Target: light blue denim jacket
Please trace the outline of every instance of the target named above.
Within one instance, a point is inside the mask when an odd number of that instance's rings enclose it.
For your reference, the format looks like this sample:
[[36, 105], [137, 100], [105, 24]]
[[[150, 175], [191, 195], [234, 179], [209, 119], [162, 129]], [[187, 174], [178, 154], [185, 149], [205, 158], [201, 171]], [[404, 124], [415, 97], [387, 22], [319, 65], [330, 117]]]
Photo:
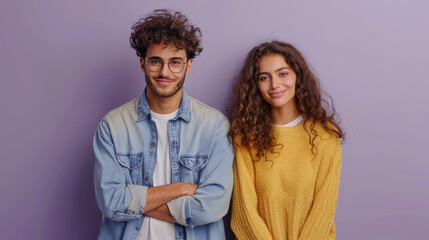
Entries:
[[[168, 130], [172, 171], [172, 183], [183, 182], [198, 184], [198, 188], [193, 196], [181, 197], [167, 203], [171, 213], [178, 223], [175, 226], [177, 239], [207, 239], [220, 240], [225, 239], [224, 228], [222, 218], [228, 211], [233, 182], [233, 176], [232, 163], [234, 154], [233, 149], [227, 137], [227, 133], [229, 125], [227, 119], [218, 111], [190, 97], [184, 91], [177, 117], [168, 122]], [[122, 106], [109, 112], [101, 121], [96, 131], [93, 144], [96, 159], [94, 173], [94, 178], [96, 201], [103, 214], [103, 219], [98, 239], [136, 239], [144, 219], [143, 211], [145, 207], [147, 188], [152, 186], [152, 179], [156, 161], [157, 145], [157, 133], [155, 124], [151, 119], [149, 107], [146, 97], [146, 89], [141, 96]], [[128, 209], [132, 200], [134, 209]]]

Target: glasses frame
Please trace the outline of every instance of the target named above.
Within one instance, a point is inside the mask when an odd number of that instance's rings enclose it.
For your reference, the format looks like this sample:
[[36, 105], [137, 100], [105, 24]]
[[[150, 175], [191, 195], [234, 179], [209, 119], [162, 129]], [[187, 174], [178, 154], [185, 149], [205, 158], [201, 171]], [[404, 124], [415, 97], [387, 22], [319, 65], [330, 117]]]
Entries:
[[[180, 59], [174, 59], [167, 62], [168, 69], [171, 70], [169, 71], [175, 74], [179, 74], [179, 73], [183, 72], [184, 69], [188, 62]], [[164, 66], [165, 62], [159, 59], [149, 59], [144, 61], [146, 66], [147, 63], [148, 65], [147, 67], [150, 72], [158, 72], [162, 70]], [[171, 67], [171, 63], [174, 61], [178, 61], [183, 63], [183, 65], [182, 69], [178, 72], [176, 72], [172, 71]], [[149, 61], [157, 60], [161, 62], [161, 66], [159, 70], [155, 71], [151, 70]]]

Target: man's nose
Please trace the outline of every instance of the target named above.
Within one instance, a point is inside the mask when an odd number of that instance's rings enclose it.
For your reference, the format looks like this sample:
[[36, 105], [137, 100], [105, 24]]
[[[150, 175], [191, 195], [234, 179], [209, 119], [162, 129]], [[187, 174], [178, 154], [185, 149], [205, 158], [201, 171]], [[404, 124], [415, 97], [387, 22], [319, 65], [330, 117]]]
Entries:
[[160, 74], [163, 76], [168, 76], [170, 73], [169, 66], [168, 68], [168, 63], [164, 63], [160, 71]]

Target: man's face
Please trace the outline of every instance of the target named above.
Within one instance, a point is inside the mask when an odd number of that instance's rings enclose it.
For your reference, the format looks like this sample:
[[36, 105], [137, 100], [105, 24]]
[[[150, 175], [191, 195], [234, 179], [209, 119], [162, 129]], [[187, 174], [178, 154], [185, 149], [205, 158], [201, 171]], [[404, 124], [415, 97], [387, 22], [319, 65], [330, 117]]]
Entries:
[[[157, 97], [168, 98], [173, 96], [182, 89], [186, 75], [191, 71], [192, 59], [187, 60], [186, 51], [184, 50], [179, 50], [172, 44], [164, 45], [166, 44], [158, 44], [156, 45], [152, 45], [148, 48], [145, 59], [140, 58], [141, 67], [145, 74], [145, 78], [148, 89]], [[177, 71], [174, 66], [178, 63], [185, 63], [182, 71], [178, 73], [175, 73], [170, 70]], [[157, 71], [153, 71], [154, 67], [149, 64], [155, 65], [157, 64], [163, 66]], [[170, 69], [169, 67], [169, 61], [170, 63]]]

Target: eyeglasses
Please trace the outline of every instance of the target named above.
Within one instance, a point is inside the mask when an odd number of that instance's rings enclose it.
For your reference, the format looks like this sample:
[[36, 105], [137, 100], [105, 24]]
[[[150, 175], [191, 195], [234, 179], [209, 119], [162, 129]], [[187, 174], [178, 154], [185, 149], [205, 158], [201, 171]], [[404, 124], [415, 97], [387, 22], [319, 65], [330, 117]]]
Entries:
[[[179, 73], [183, 71], [184, 67], [187, 64], [183, 61], [179, 60], [172, 60], [167, 63], [168, 65], [169, 70], [173, 73]], [[150, 59], [145, 61], [146, 64], [147, 62], [148, 69], [152, 72], [158, 72], [163, 68], [164, 64], [164, 63], [162, 60], [158, 59]]]

